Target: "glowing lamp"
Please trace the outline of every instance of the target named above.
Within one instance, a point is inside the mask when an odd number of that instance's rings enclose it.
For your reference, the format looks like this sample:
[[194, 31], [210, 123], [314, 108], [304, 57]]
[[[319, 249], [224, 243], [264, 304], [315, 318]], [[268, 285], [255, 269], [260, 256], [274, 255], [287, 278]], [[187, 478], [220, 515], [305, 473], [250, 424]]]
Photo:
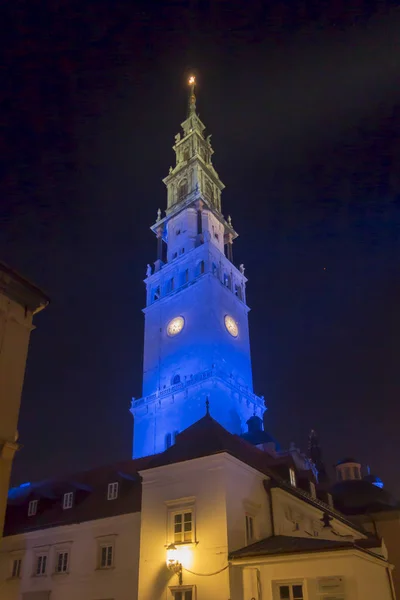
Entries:
[[195, 78], [196, 77], [192, 76], [188, 79], [190, 80], [188, 81], [190, 85], [194, 85], [195, 83]]
[[179, 552], [175, 544], [171, 543], [166, 549], [166, 562], [167, 566], [170, 570], [178, 575], [179, 581], [179, 585], [182, 585], [182, 565], [179, 559]]

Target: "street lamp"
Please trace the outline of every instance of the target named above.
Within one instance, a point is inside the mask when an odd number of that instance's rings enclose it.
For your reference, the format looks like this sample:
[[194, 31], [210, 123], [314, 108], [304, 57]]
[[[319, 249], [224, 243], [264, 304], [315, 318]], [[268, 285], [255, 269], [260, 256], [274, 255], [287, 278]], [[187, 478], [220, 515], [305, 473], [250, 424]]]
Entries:
[[179, 552], [175, 544], [171, 543], [166, 549], [167, 557], [166, 562], [167, 566], [170, 570], [178, 575], [179, 583], [180, 587], [182, 584], [182, 565], [179, 559]]

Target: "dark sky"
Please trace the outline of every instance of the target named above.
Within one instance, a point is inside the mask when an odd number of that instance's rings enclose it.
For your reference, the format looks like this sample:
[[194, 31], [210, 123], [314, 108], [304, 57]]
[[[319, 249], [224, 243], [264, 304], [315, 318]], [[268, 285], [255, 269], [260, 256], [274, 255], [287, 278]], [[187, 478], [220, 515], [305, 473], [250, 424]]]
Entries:
[[41, 3], [29, 0], [4, 2], [1, 8], [3, 72], [1, 95], [2, 142], [0, 257], [47, 291], [52, 304], [35, 319], [37, 327], [32, 336], [20, 417], [20, 440], [24, 445], [15, 462], [14, 483], [50, 476], [130, 457], [132, 442], [131, 396], [140, 397], [141, 383], [145, 267], [155, 259], [155, 241], [149, 229], [159, 207], [166, 208], [166, 192], [161, 181], [173, 160], [172, 144], [186, 110], [186, 75], [194, 69], [198, 78], [198, 110], [213, 137], [214, 163], [225, 185], [223, 209], [241, 235], [234, 246], [235, 260], [246, 265], [255, 390], [267, 398], [269, 430], [285, 445], [293, 441], [305, 449], [310, 428], [317, 429], [328, 466], [345, 455], [355, 455], [400, 496], [399, 464], [400, 334], [400, 85], [399, 11], [389, 3], [356, 0], [188, 1], [49, 0]]

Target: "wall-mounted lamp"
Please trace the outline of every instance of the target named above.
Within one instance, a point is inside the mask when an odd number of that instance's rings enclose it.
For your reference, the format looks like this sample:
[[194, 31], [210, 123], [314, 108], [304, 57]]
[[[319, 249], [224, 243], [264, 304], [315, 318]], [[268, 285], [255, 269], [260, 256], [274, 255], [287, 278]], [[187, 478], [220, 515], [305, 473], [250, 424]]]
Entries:
[[167, 567], [172, 571], [178, 575], [179, 583], [180, 587], [182, 584], [182, 565], [179, 559], [179, 552], [175, 544], [171, 543], [166, 549], [167, 558], [166, 559]]

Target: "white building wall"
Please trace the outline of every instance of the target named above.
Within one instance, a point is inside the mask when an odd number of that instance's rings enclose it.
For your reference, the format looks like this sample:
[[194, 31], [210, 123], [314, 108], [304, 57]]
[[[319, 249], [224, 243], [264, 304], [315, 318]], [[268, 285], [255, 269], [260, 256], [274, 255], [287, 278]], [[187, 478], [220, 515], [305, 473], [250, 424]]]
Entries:
[[[248, 600], [254, 597], [255, 600], [279, 600], [278, 584], [299, 583], [303, 585], [304, 600], [375, 600], [393, 600], [391, 593], [388, 576], [383, 562], [364, 553], [356, 551], [337, 551], [307, 554], [288, 555], [284, 557], [273, 557], [266, 559], [243, 560], [239, 566], [238, 562], [232, 569], [241, 571], [242, 579], [242, 586], [232, 590], [231, 600]], [[338, 577], [343, 578], [343, 592], [320, 594], [318, 580], [325, 577], [334, 578]], [[257, 590], [256, 581], [256, 574], [258, 570], [261, 587]]]
[[[140, 513], [132, 513], [113, 517], [90, 521], [79, 524], [50, 528], [4, 538], [1, 545], [0, 558], [0, 600], [21, 600], [26, 592], [51, 591], [50, 600], [96, 600], [100, 599], [137, 600], [140, 530]], [[98, 543], [105, 536], [114, 541], [115, 548], [114, 567], [109, 569], [98, 569]], [[55, 556], [58, 548], [69, 548], [70, 557], [68, 574], [55, 574]], [[48, 551], [47, 574], [39, 577], [33, 576], [35, 552]], [[18, 556], [22, 556], [22, 570], [20, 579], [11, 579], [12, 559]]]

